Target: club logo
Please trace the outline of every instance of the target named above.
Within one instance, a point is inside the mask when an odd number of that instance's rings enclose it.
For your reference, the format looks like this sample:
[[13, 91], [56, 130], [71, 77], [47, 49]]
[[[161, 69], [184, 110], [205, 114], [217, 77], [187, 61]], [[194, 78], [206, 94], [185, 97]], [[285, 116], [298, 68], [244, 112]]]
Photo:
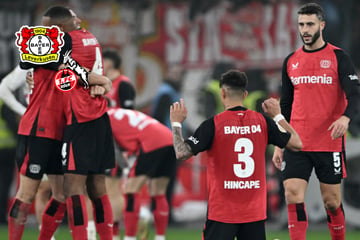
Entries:
[[28, 26], [22, 26], [18, 32], [16, 32], [16, 44], [19, 50], [20, 54], [20, 60], [23, 62], [27, 62], [37, 64], [45, 64], [53, 62], [58, 62], [60, 55], [61, 48], [64, 46], [64, 39], [63, 41], [64, 33], [56, 26], [47, 27], [41, 26], [30, 27]]
[[65, 92], [70, 91], [76, 86], [77, 82], [77, 77], [75, 73], [72, 70], [68, 69], [60, 69], [56, 74], [54, 78], [54, 81], [56, 88], [60, 90]]
[[329, 60], [321, 60], [320, 63], [320, 67], [323, 68], [330, 68], [331, 64], [331, 61]]

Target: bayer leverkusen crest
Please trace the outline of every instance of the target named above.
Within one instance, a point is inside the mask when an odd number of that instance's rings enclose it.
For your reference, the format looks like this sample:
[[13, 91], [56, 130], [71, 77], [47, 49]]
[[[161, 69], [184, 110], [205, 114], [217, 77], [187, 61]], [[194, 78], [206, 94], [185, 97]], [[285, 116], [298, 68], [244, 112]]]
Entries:
[[64, 92], [72, 90], [76, 85], [77, 83], [77, 76], [72, 70], [68, 69], [62, 69], [57, 72], [54, 78], [54, 82], [56, 87], [61, 91], [65, 91]]
[[45, 64], [53, 62], [58, 62], [59, 60], [61, 48], [64, 46], [64, 39], [63, 41], [64, 33], [56, 26], [47, 27], [43, 26], [38, 26], [32, 27], [26, 26], [22, 26], [18, 32], [16, 32], [16, 44], [19, 49], [20, 55], [20, 60], [23, 62], [27, 62], [37, 64]]

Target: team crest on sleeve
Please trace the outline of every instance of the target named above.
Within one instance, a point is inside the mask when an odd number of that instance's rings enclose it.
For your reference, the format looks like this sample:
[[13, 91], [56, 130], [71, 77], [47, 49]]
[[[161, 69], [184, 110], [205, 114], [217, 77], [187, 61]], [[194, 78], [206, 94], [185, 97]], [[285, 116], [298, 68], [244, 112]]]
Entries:
[[61, 48], [64, 46], [64, 33], [56, 26], [47, 27], [43, 26], [38, 26], [30, 27], [26, 25], [22, 26], [18, 32], [16, 32], [16, 39], [15, 43], [19, 49], [20, 55], [20, 60], [23, 62], [27, 62], [37, 64], [45, 64], [53, 62], [58, 62], [59, 60]]
[[72, 90], [76, 85], [77, 83], [77, 77], [73, 70], [67, 69], [62, 69], [57, 72], [54, 78], [54, 82], [57, 89], [64, 92]]

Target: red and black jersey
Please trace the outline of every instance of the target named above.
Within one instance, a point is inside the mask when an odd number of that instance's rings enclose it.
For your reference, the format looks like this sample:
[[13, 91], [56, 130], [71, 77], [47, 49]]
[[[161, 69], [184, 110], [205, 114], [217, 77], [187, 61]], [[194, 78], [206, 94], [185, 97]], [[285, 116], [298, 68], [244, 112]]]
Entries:
[[29, 104], [19, 124], [18, 133], [21, 135], [43, 137], [62, 141], [65, 124], [65, 119], [63, 109], [63, 94], [55, 87], [54, 80], [55, 75], [63, 61], [63, 54], [71, 48], [71, 37], [65, 32], [64, 39], [65, 44], [61, 50], [59, 61], [42, 65], [26, 62], [20, 62], [20, 68], [25, 69], [34, 68], [33, 78], [34, 82], [34, 87], [29, 99]]
[[30, 96], [29, 103], [25, 112], [21, 119], [18, 130], [18, 134], [28, 136], [30, 135], [58, 140], [62, 140], [65, 123], [65, 118], [63, 114], [63, 94], [54, 86], [54, 77], [57, 71], [42, 68], [38, 68], [34, 70], [33, 78], [34, 80], [34, 87]]
[[287, 143], [290, 137], [290, 133], [282, 133], [278, 128], [273, 120], [257, 112], [240, 107], [236, 107], [225, 111], [202, 123], [192, 136], [185, 141], [191, 148], [194, 154], [204, 151], [208, 152], [207, 167], [207, 183], [209, 195], [208, 204], [208, 219], [226, 223], [243, 223], [259, 221], [266, 219], [266, 187], [265, 164], [265, 151], [268, 143], [274, 144], [280, 147], [284, 147]]
[[352, 118], [357, 110], [359, 95], [358, 78], [350, 59], [342, 50], [328, 43], [323, 47], [314, 51], [307, 51], [303, 47], [288, 56], [285, 61], [283, 67], [281, 102], [282, 113], [298, 133], [303, 143], [303, 147], [302, 151], [316, 151], [339, 152], [343, 150], [342, 138], [331, 140], [331, 133], [328, 129], [333, 122], [337, 120], [340, 116], [345, 115]]
[[[78, 123], [87, 122], [101, 117], [107, 110], [107, 100], [102, 96], [98, 96], [95, 98], [91, 98], [89, 91], [78, 84], [73, 90], [63, 94], [67, 97], [65, 109], [65, 113], [68, 125], [72, 123], [74, 117]], [[72, 51], [71, 55], [73, 59], [77, 61], [81, 66], [86, 68], [97, 74], [103, 75], [103, 64], [101, 47], [94, 35], [83, 29], [68, 32], [72, 40]]]
[[124, 75], [120, 75], [120, 76], [113, 80], [112, 83], [112, 88], [106, 95], [109, 99], [111, 103], [110, 105], [113, 107], [119, 107], [129, 109], [133, 109], [134, 107], [135, 96], [136, 94], [135, 89], [129, 78]]
[[141, 148], [144, 153], [146, 153], [168, 146], [172, 146], [173, 144], [172, 131], [156, 120], [145, 114], [134, 110], [118, 108], [112, 108], [108, 110], [108, 115], [109, 115], [114, 138], [119, 147], [129, 152], [134, 153], [138, 152]]

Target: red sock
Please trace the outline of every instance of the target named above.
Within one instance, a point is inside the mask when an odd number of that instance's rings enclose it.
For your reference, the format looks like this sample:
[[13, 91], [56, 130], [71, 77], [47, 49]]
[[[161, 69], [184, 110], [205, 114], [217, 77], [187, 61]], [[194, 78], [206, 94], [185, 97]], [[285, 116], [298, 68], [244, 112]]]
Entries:
[[38, 240], [50, 240], [53, 235], [58, 227], [62, 221], [65, 214], [66, 208], [66, 204], [58, 201], [52, 198], [51, 198], [46, 207], [44, 212], [42, 216], [42, 224]]
[[85, 196], [83, 195], [75, 195], [68, 198], [67, 197], [66, 203], [68, 215], [68, 222], [71, 233], [73, 239], [80, 240], [87, 240], [87, 230], [88, 216], [86, 207]]
[[113, 218], [112, 209], [108, 195], [105, 195], [100, 198], [96, 199], [92, 202], [94, 214], [95, 223], [98, 234], [99, 234], [100, 240], [112, 240], [113, 234]]
[[131, 237], [137, 236], [136, 235], [138, 222], [139, 220], [140, 205], [138, 197], [138, 194], [126, 194], [125, 197], [124, 221], [125, 231], [125, 235]]
[[9, 240], [21, 240], [24, 229], [25, 226], [28, 213], [31, 207], [31, 204], [28, 204], [23, 202], [18, 199], [15, 199], [10, 207], [9, 215], [8, 218]]
[[165, 195], [159, 195], [152, 198], [153, 203], [154, 202], [152, 211], [153, 211], [154, 220], [156, 232], [157, 235], [165, 235], [166, 229], [168, 224], [169, 214], [169, 206]]
[[113, 228], [113, 236], [119, 236], [120, 234], [120, 222], [116, 221], [114, 221]]
[[331, 237], [332, 240], [344, 240], [345, 238], [345, 218], [343, 209], [342, 204], [338, 207], [338, 209], [334, 211], [330, 211], [327, 209], [326, 208], [327, 214], [328, 226], [330, 231]]
[[304, 203], [300, 203], [296, 204], [288, 204], [287, 209], [288, 207], [288, 223], [290, 238], [292, 240], [306, 240], [306, 233], [308, 225], [307, 217]]

